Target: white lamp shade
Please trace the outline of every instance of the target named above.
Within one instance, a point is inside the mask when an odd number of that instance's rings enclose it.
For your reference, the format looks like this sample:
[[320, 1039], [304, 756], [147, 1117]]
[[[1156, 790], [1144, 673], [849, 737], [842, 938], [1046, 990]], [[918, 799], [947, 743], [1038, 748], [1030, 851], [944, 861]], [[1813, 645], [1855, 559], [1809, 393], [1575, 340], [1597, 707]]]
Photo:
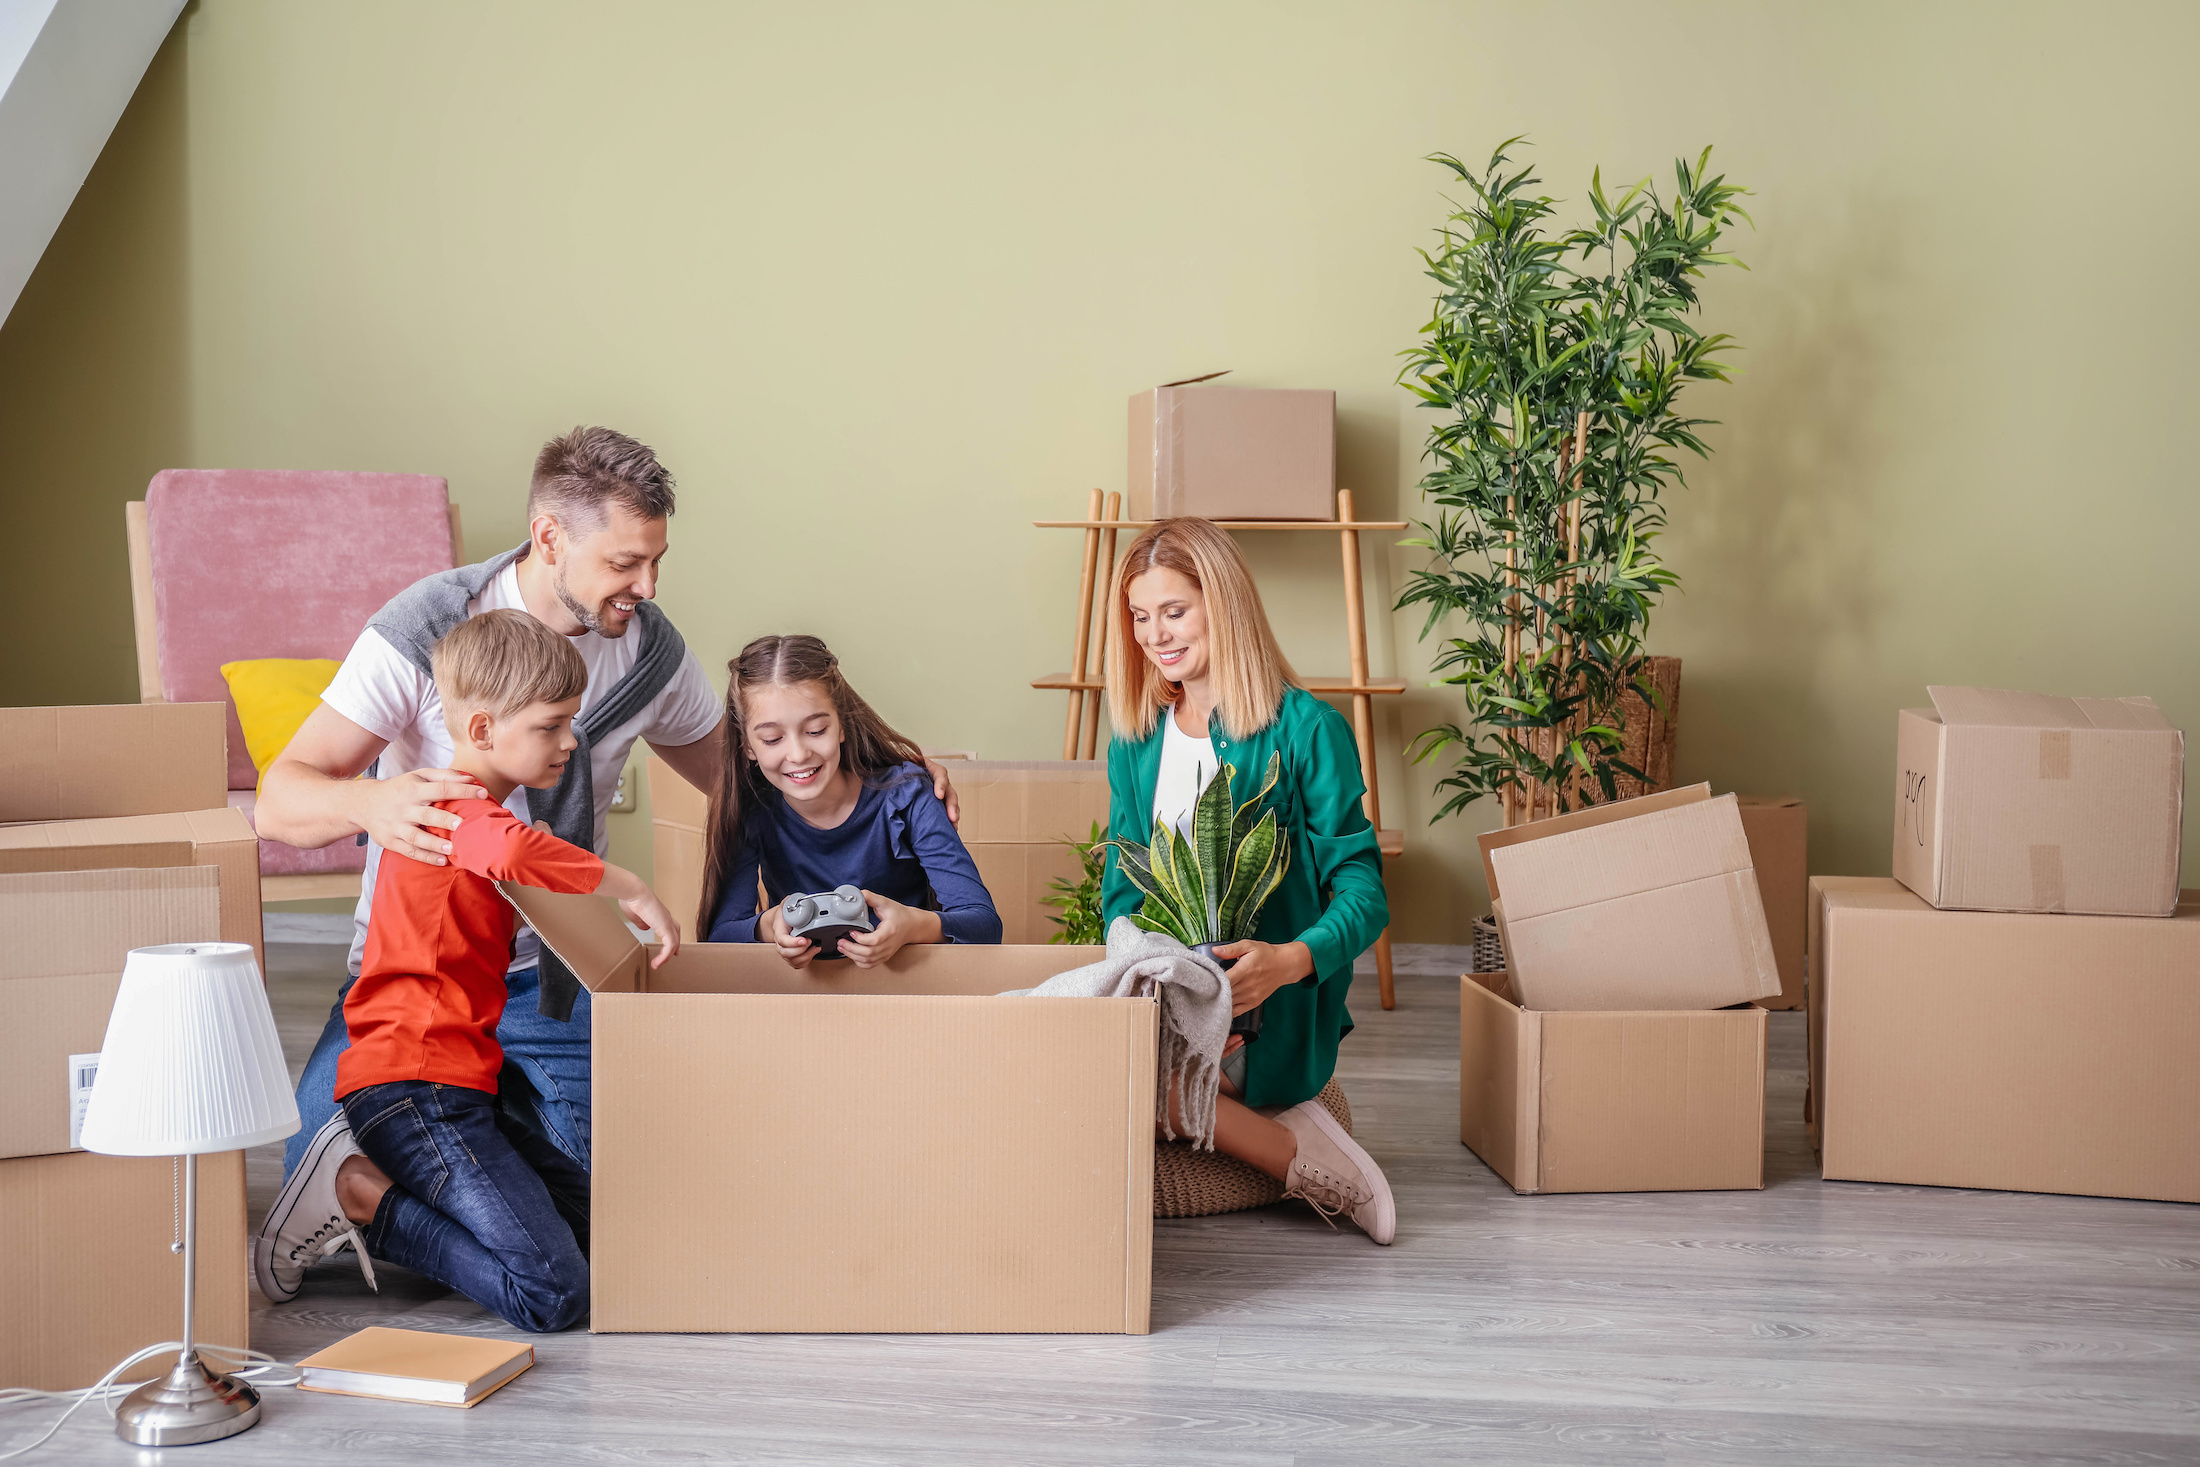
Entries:
[[237, 1150], [290, 1136], [301, 1124], [273, 1018], [251, 946], [211, 942], [139, 948], [129, 951], [80, 1134], [86, 1150], [116, 1155], [171, 1156]]

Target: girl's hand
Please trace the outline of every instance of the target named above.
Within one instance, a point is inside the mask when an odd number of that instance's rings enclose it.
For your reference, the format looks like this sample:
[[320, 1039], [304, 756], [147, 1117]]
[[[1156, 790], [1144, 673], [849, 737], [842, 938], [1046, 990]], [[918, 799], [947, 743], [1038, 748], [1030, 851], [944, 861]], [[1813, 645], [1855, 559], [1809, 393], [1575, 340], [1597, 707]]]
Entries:
[[1251, 939], [1215, 947], [1216, 958], [1236, 961], [1226, 974], [1231, 990], [1233, 1016], [1244, 1014], [1263, 1002], [1278, 989], [1313, 974], [1314, 968], [1310, 947], [1297, 941], [1276, 946]]
[[793, 968], [799, 971], [807, 968], [817, 953], [816, 945], [806, 938], [792, 937], [786, 927], [778, 905], [773, 905], [758, 915], [757, 930], [760, 938], [773, 944], [782, 958]]
[[858, 968], [867, 969], [883, 965], [902, 947], [911, 943], [938, 943], [943, 936], [939, 915], [935, 912], [904, 905], [866, 890], [862, 894], [876, 917], [874, 929], [868, 933], [852, 933], [839, 939], [839, 951]]

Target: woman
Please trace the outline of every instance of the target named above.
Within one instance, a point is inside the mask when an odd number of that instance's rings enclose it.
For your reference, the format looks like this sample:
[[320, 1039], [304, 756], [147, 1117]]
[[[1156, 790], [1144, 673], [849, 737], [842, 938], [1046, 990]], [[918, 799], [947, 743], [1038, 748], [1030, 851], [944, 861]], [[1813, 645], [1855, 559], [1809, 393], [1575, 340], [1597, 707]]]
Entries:
[[[1347, 1212], [1377, 1243], [1390, 1243], [1395, 1223], [1392, 1196], [1378, 1166], [1314, 1099], [1332, 1077], [1339, 1041], [1353, 1026], [1345, 1006], [1354, 957], [1374, 943], [1388, 922], [1376, 834], [1365, 814], [1356, 743], [1342, 714], [1304, 691], [1278, 648], [1259, 595], [1235, 542], [1205, 519], [1159, 521], [1134, 541], [1113, 579], [1107, 635], [1107, 680], [1113, 735], [1109, 748], [1110, 837], [1145, 844], [1158, 820], [1186, 830], [1199, 791], [1222, 763], [1234, 767], [1240, 787], [1257, 787], [1272, 754], [1281, 756], [1281, 774], [1269, 800], [1289, 838], [1287, 875], [1261, 911], [1255, 938], [1215, 949], [1229, 969], [1234, 1013], [1261, 1010], [1259, 1036], [1226, 1050], [1214, 1145], [1276, 1178], [1327, 1215]], [[1135, 914], [1143, 899], [1111, 853], [1103, 885], [1104, 920]]]

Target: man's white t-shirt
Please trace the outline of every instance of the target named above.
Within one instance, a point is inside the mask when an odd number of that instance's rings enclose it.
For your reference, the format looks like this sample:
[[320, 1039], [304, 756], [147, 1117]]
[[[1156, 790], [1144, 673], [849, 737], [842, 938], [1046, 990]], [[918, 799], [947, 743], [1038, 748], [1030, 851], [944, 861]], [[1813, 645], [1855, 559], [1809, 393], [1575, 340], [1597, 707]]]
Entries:
[[[443, 720], [443, 705], [432, 680], [371, 628], [361, 634], [321, 701], [386, 743], [378, 771], [384, 777], [417, 769], [449, 767], [454, 747]], [[691, 647], [669, 683], [634, 719], [593, 743], [591, 765], [594, 799], [594, 850], [601, 856], [608, 848], [607, 817], [619, 775], [638, 737], [664, 748], [690, 744], [713, 732], [723, 709]], [[626, 675], [638, 658], [638, 635], [630, 628], [628, 636], [610, 640], [591, 631], [571, 639], [587, 667], [588, 679], [579, 714], [583, 716]], [[349, 965], [354, 977], [359, 973], [382, 847], [370, 840]], [[515, 565], [507, 567], [468, 608], [467, 616], [491, 609], [524, 609]], [[521, 926], [512, 965], [515, 970], [535, 965], [540, 943], [532, 930]], [[527, 790], [521, 787], [504, 803], [519, 819], [528, 821]]]
[[1167, 823], [1174, 832], [1188, 838], [1196, 801], [1220, 764], [1210, 736], [1195, 737], [1181, 732], [1173, 705], [1162, 708], [1163, 738], [1155, 789], [1153, 817], [1157, 823]]

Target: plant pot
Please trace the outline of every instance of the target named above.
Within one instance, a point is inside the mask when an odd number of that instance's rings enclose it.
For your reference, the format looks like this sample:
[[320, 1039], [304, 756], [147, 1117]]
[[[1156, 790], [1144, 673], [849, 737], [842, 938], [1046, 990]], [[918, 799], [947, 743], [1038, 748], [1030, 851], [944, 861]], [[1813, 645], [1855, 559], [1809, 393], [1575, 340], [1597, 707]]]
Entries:
[[[1260, 1034], [1261, 1026], [1261, 1007], [1257, 1006], [1246, 1013], [1233, 1016], [1228, 1033], [1242, 1036], [1249, 1042]], [[1193, 945], [1192, 951], [1212, 961], [1227, 974], [1237, 959], [1223, 959], [1216, 955], [1215, 949], [1219, 944], [1203, 943]]]
[[[1615, 799], [1624, 800], [1673, 788], [1680, 696], [1681, 658], [1653, 656], [1641, 660], [1642, 671], [1665, 707], [1633, 691], [1620, 704], [1626, 732], [1620, 759], [1645, 773], [1644, 781], [1620, 775], [1616, 781]], [[1558, 814], [1551, 789], [1544, 785], [1535, 791], [1532, 806], [1516, 806], [1509, 824], [1521, 824]], [[1526, 736], [1530, 745], [1541, 758], [1554, 763], [1573, 729], [1542, 730]]]
[[1474, 972], [1489, 973], [1505, 971], [1505, 954], [1494, 915], [1485, 915], [1474, 920], [1472, 924], [1472, 959]]

